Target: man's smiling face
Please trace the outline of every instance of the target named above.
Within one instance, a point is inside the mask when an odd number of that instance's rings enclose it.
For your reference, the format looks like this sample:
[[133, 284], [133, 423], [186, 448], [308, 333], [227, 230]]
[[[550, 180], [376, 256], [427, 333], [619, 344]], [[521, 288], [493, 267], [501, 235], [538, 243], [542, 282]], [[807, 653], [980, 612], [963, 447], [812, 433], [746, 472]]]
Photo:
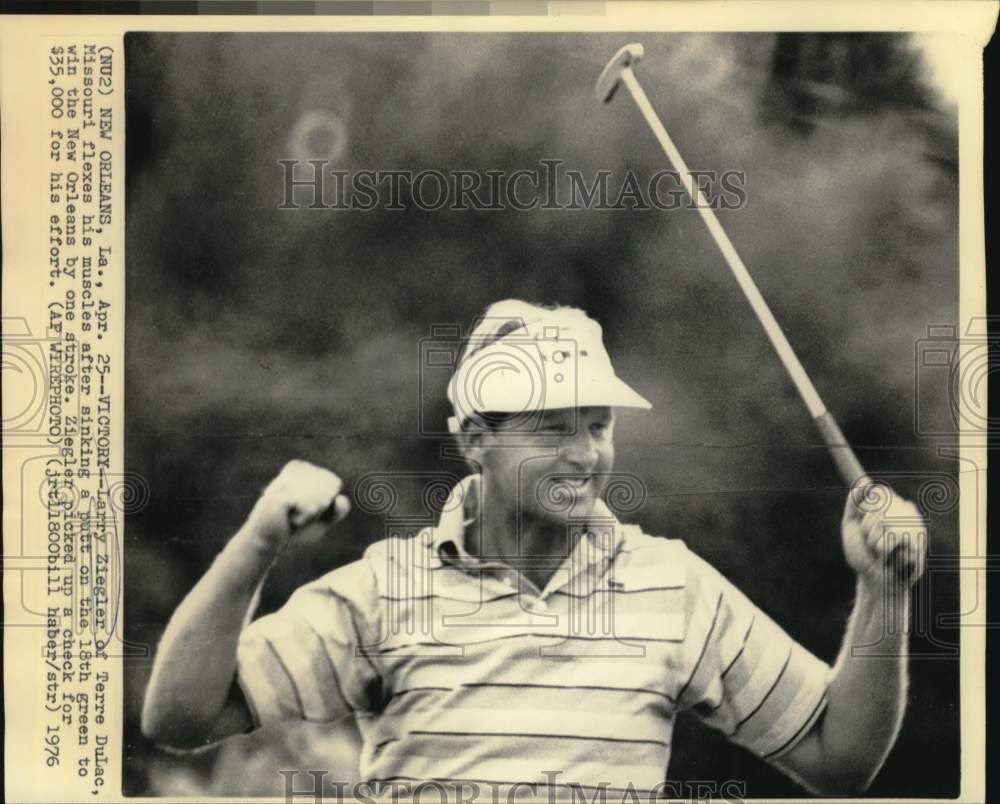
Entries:
[[610, 407], [585, 407], [548, 410], [543, 412], [537, 427], [530, 432], [512, 433], [502, 428], [482, 434], [477, 459], [482, 467], [489, 505], [498, 505], [507, 510], [518, 510], [519, 516], [557, 523], [587, 518], [606, 486], [614, 463], [614, 414]]

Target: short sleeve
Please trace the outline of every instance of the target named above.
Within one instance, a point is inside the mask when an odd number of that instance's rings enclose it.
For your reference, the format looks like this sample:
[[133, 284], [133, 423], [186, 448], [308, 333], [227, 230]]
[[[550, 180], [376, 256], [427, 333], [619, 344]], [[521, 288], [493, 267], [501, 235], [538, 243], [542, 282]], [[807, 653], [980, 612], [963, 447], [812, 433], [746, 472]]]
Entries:
[[693, 557], [696, 579], [692, 592], [692, 630], [705, 635], [687, 686], [682, 695], [681, 705], [692, 709], [710, 725], [722, 731], [732, 740], [766, 759], [775, 759], [790, 750], [809, 730], [826, 706], [830, 667], [800, 645], [731, 583], [701, 559]]
[[277, 721], [294, 720], [329, 722], [355, 712], [369, 712], [375, 708], [381, 681], [372, 664], [359, 648], [366, 643], [372, 603], [375, 594], [373, 573], [361, 562], [355, 562], [332, 572], [296, 591], [279, 611], [254, 621], [241, 632], [237, 650], [237, 677], [257, 724], [263, 726]]

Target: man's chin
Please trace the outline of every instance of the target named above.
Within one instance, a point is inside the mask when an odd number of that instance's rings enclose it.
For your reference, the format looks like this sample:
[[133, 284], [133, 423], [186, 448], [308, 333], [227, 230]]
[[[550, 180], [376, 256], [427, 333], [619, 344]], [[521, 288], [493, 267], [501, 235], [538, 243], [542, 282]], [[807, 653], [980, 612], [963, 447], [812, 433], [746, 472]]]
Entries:
[[540, 518], [559, 524], [576, 523], [589, 519], [593, 513], [598, 498], [588, 495], [576, 495], [572, 502], [565, 503], [557, 508], [542, 507], [538, 512]]

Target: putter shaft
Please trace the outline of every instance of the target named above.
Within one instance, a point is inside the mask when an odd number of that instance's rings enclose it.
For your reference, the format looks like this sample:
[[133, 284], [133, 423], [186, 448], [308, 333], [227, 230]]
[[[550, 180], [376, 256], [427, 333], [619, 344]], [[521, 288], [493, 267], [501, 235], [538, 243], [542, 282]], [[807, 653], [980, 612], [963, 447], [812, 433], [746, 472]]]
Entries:
[[843, 480], [851, 487], [860, 482], [865, 486], [870, 482], [867, 475], [834, 419], [827, 409], [746, 267], [690, 173], [689, 169], [656, 113], [630, 67], [626, 66], [621, 73], [621, 80], [625, 84], [665, 153], [677, 172], [686, 190], [721, 251], [725, 259], [807, 407], [827, 445]]

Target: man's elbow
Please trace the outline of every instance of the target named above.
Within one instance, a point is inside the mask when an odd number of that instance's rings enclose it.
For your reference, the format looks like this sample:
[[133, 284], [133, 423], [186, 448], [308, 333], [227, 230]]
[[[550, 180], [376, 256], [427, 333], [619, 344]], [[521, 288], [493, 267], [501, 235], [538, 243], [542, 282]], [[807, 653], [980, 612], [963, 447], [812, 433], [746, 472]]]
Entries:
[[193, 717], [179, 717], [176, 710], [158, 705], [147, 700], [143, 707], [140, 726], [143, 737], [161, 747], [183, 751], [191, 751], [204, 746], [211, 742], [207, 735], [208, 730]]
[[174, 748], [184, 747], [176, 744], [178, 739], [181, 735], [181, 731], [169, 716], [147, 701], [143, 707], [140, 725], [142, 735], [148, 740], [159, 746]]
[[882, 762], [875, 763], [870, 755], [854, 753], [833, 753], [822, 750], [817, 734], [813, 735], [808, 742], [801, 743], [797, 754], [786, 757], [776, 763], [782, 770], [811, 792], [824, 797], [857, 797], [865, 794], [881, 768]]

